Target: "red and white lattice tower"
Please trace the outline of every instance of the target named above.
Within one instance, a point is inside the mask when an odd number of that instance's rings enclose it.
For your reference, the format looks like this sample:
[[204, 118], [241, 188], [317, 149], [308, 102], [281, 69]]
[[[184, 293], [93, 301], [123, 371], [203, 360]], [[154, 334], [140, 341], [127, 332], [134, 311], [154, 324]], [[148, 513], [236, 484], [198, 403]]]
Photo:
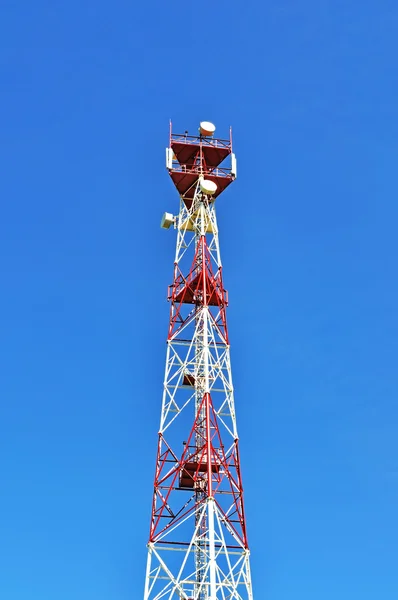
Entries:
[[180, 197], [180, 209], [177, 217], [165, 212], [161, 223], [164, 228], [175, 227], [177, 239], [174, 267], [174, 280], [168, 295], [171, 306], [167, 343], [167, 351], [150, 530], [144, 600], [253, 600], [238, 445], [238, 437], [230, 359], [230, 350], [226, 317], [227, 293], [223, 284], [215, 200], [236, 177], [236, 160], [232, 150], [232, 139], [216, 139], [214, 125], [203, 121], [197, 135], [176, 135], [170, 130], [170, 144], [166, 151], [167, 168]]

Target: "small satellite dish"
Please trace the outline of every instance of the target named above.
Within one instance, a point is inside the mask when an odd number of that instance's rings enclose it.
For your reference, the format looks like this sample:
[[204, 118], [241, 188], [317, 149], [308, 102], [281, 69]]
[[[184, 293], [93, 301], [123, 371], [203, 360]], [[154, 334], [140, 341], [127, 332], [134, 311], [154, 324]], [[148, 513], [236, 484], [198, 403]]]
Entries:
[[203, 120], [200, 124], [200, 132], [202, 136], [213, 136], [216, 128], [215, 125], [210, 122], [204, 121]]
[[217, 190], [217, 184], [210, 180], [201, 179], [200, 184], [201, 190], [204, 194], [213, 196], [214, 194]]

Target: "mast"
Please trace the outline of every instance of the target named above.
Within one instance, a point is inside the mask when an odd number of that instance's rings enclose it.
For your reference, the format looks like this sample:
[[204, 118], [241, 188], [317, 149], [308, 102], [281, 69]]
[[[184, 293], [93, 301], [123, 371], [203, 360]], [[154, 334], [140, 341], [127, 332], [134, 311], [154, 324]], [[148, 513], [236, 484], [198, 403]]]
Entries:
[[174, 134], [170, 125], [170, 141], [166, 153], [166, 165], [180, 198], [180, 208], [177, 217], [165, 212], [161, 227], [173, 227], [177, 235], [173, 283], [169, 288], [170, 316], [167, 340], [166, 362], [155, 474], [144, 600], [253, 600], [239, 456], [239, 443], [235, 409], [226, 314], [228, 299], [223, 283], [215, 200], [236, 179], [236, 159], [232, 151], [232, 139], [215, 138], [215, 126], [203, 121], [197, 135]]

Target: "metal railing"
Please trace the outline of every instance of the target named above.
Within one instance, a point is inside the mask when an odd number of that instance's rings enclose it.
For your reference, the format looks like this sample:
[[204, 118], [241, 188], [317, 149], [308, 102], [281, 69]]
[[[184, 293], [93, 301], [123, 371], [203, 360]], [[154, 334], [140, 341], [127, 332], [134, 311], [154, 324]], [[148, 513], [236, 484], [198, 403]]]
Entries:
[[172, 165], [172, 171], [182, 173], [198, 175], [204, 174], [213, 175], [219, 177], [228, 177], [232, 176], [232, 168], [220, 167], [213, 168], [209, 166], [197, 165], [190, 165], [180, 164], [177, 160], [173, 160]]
[[174, 142], [185, 143], [189, 145], [202, 145], [207, 147], [222, 148], [226, 148], [230, 150], [232, 147], [231, 140], [227, 140], [219, 138], [207, 137], [200, 135], [196, 136], [185, 134], [175, 134], [171, 133], [170, 138], [170, 143]]

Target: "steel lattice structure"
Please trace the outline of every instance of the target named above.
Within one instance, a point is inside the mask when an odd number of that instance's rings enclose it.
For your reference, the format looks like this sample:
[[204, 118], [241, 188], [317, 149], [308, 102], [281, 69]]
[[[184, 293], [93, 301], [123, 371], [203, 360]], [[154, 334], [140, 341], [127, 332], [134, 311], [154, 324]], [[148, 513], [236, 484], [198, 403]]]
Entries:
[[[197, 136], [173, 134], [170, 125], [170, 144], [166, 151], [167, 168], [180, 196], [179, 216], [164, 215], [162, 226], [167, 228], [173, 225], [177, 235], [173, 282], [169, 289], [168, 296], [171, 306], [167, 343], [167, 351], [150, 530], [144, 600], [253, 600], [239, 455], [238, 440], [226, 315], [228, 296], [223, 284], [215, 200], [236, 177], [236, 160], [232, 150], [232, 138], [225, 140], [214, 137], [211, 124], [203, 122]], [[227, 169], [224, 165], [228, 159], [231, 163]]]

